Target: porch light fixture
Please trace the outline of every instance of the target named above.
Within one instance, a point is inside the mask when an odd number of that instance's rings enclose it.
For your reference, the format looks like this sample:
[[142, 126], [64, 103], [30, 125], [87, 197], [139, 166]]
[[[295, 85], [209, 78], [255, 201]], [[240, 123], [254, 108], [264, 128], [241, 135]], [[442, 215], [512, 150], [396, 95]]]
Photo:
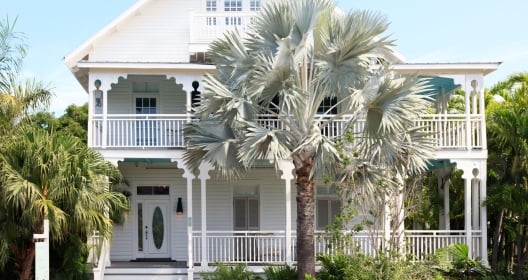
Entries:
[[94, 90], [95, 106], [98, 107], [102, 107], [103, 99], [103, 93], [101, 89], [100, 91], [101, 82], [98, 78], [97, 80], [95, 80], [94, 84], [96, 88], [96, 90]]
[[183, 208], [182, 199], [183, 198], [179, 197], [178, 198], [176, 209], [176, 215], [178, 216], [182, 216], [184, 213]]

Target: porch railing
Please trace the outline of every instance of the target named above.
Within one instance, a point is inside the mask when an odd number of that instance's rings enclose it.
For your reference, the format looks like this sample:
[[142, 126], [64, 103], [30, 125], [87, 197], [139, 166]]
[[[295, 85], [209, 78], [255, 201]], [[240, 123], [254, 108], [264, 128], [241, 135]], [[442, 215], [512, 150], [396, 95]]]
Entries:
[[93, 269], [92, 268], [93, 276], [93, 280], [100, 280], [104, 279], [104, 276], [106, 267], [110, 265], [110, 259], [109, 255], [110, 251], [109, 241], [100, 236], [98, 232], [96, 231], [89, 240], [88, 244], [89, 246], [89, 251], [88, 262], [92, 263]]
[[[202, 239], [200, 231], [194, 231], [193, 236], [193, 260], [199, 263], [203, 261], [210, 263], [220, 262], [225, 263], [263, 263], [268, 264], [287, 263], [286, 250], [290, 250], [292, 263], [296, 261], [296, 235], [292, 234], [291, 248], [285, 248], [285, 231], [207, 231], [206, 240], [206, 255], [202, 255]], [[416, 260], [423, 260], [437, 250], [457, 243], [465, 243], [465, 231], [461, 230], [410, 230], [404, 232], [405, 240], [405, 254], [410, 255]], [[359, 232], [352, 235], [347, 244], [339, 249], [348, 254], [355, 252], [373, 256], [379, 253], [385, 238], [382, 234], [370, 234], [366, 232]], [[332, 242], [331, 237], [321, 232], [316, 232], [315, 249], [316, 254], [328, 254], [332, 255], [338, 252], [335, 246], [329, 246]], [[472, 231], [472, 243], [473, 257], [478, 259], [482, 256], [480, 249], [480, 231]]]
[[192, 12], [190, 20], [190, 44], [204, 44], [206, 45], [210, 43], [215, 39], [219, 38], [224, 32], [238, 29], [244, 35], [253, 16], [254, 18], [255, 13], [247, 12], [214, 12], [204, 13]]
[[[113, 114], [109, 115], [93, 115], [90, 129], [89, 146], [97, 148], [185, 148], [183, 129], [186, 123], [193, 121], [192, 116], [187, 114], [153, 114], [149, 115], [123, 114]], [[462, 114], [447, 114], [441, 115], [431, 114], [422, 116], [416, 122], [417, 126], [421, 127], [430, 134], [439, 149], [459, 149], [464, 150], [482, 148], [483, 127], [482, 115], [472, 115], [468, 117]], [[332, 137], [340, 136], [345, 132], [347, 119], [346, 116], [327, 123], [321, 127], [321, 132], [326, 135]], [[285, 129], [283, 123], [272, 116], [262, 115], [259, 120], [262, 125], [272, 128]], [[359, 121], [354, 124], [353, 131], [358, 132], [363, 130], [365, 122]]]

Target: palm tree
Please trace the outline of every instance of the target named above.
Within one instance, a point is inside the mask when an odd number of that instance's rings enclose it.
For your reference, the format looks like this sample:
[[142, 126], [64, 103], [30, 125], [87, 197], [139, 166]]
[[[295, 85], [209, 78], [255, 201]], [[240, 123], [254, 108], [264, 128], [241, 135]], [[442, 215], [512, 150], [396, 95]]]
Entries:
[[[314, 244], [314, 202], [315, 178], [325, 173], [333, 174], [339, 165], [339, 153], [335, 146], [335, 138], [322, 132], [335, 120], [345, 118], [344, 129], [352, 128], [356, 122], [366, 117], [366, 135], [376, 135], [382, 131], [400, 129], [399, 120], [411, 117], [405, 115], [407, 106], [397, 107], [408, 102], [422, 103], [425, 97], [415, 94], [423, 90], [421, 84], [416, 86], [417, 79], [400, 79], [388, 71], [385, 64], [392, 52], [392, 42], [384, 34], [388, 26], [386, 19], [378, 14], [364, 11], [344, 13], [330, 0], [291, 0], [286, 1], [273, 1], [265, 6], [249, 27], [247, 33], [229, 32], [210, 46], [210, 54], [217, 67], [218, 73], [204, 76], [205, 88], [200, 104], [196, 111], [199, 120], [187, 126], [184, 131], [188, 147], [185, 153], [186, 163], [192, 168], [197, 168], [202, 161], [209, 162], [225, 176], [231, 178], [237, 178], [258, 159], [273, 159], [276, 164], [283, 160], [291, 160], [295, 168], [297, 191], [297, 254], [299, 278], [314, 274], [315, 267]], [[320, 105], [325, 102], [331, 105], [320, 112]], [[268, 121], [262, 121], [262, 116], [267, 116]]]
[[128, 206], [127, 198], [120, 193], [108, 191], [108, 183], [120, 178], [117, 168], [106, 162], [100, 154], [90, 149], [78, 137], [62, 134], [54, 135], [34, 126], [20, 126], [12, 135], [5, 137], [0, 145], [0, 210], [3, 225], [0, 232], [2, 242], [7, 242], [10, 246], [0, 246], [0, 268], [5, 266], [9, 256], [15, 259], [20, 279], [29, 279], [35, 252], [32, 234], [42, 232], [43, 222], [47, 218], [50, 222], [50, 235], [52, 244], [58, 244], [75, 236], [85, 241], [95, 230], [108, 239], [112, 230], [112, 221], [108, 215], [126, 210]]
[[27, 48], [24, 42], [24, 35], [14, 31], [16, 20], [11, 23], [8, 18], [0, 22], [0, 135], [6, 135], [8, 130], [21, 120], [23, 117], [34, 110], [45, 107], [50, 104], [51, 92], [41, 83], [34, 80], [29, 80], [23, 81], [20, 77], [22, 76], [21, 69], [23, 61], [25, 57]]
[[[528, 78], [528, 73], [520, 73], [511, 76], [506, 81], [497, 83], [487, 93], [488, 98], [487, 111], [488, 141], [490, 149], [490, 184], [488, 202], [491, 213], [497, 213], [491, 215], [494, 228], [492, 247], [491, 265], [494, 270], [498, 269], [500, 254], [507, 249], [504, 240], [510, 238], [511, 242], [512, 257], [514, 248], [518, 249], [517, 256], [516, 274], [518, 279], [522, 279], [522, 269], [528, 260], [528, 251], [526, 247], [528, 232], [527, 221], [528, 206], [525, 201], [528, 194], [528, 145], [526, 141], [528, 134]], [[512, 260], [514, 258], [504, 258]]]

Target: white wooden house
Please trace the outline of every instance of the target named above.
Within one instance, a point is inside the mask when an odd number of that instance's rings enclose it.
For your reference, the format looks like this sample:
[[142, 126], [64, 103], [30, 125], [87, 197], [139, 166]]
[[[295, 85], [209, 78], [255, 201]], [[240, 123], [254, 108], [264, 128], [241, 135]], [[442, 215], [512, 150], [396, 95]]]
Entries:
[[[229, 28], [244, 28], [264, 1], [254, 0], [141, 0], [65, 57], [65, 62], [89, 96], [89, 118], [88, 145], [118, 166], [127, 183], [121, 189], [130, 195], [132, 208], [124, 224], [115, 226], [113, 238], [105, 243], [101, 255], [94, 255], [96, 279], [145, 279], [149, 277], [159, 279], [192, 279], [198, 272], [210, 270], [211, 264], [216, 262], [247, 263], [253, 270], [268, 264], [295, 263], [295, 187], [291, 164], [283, 162], [278, 173], [271, 165], [263, 163], [241, 180], [232, 182], [222, 179], [207, 164], [201, 167], [198, 174], [193, 174], [183, 163], [182, 155], [185, 148], [182, 127], [192, 119], [191, 109], [193, 92], [203, 90], [201, 80], [204, 74], [216, 71], [214, 66], [209, 63], [206, 52], [209, 43]], [[410, 252], [420, 258], [447, 244], [461, 242], [468, 244], [473, 257], [486, 258], [486, 208], [481, 202], [486, 198], [486, 163], [487, 155], [483, 89], [485, 75], [495, 71], [500, 63], [406, 63], [394, 56], [394, 69], [401, 73], [420, 74], [439, 78], [438, 86], [437, 113], [423, 116], [418, 122], [428, 127], [437, 137], [436, 160], [463, 170], [465, 182], [465, 230], [450, 231], [448, 198], [444, 204], [444, 215], [439, 217], [441, 228], [434, 231], [406, 231], [404, 237]], [[320, 187], [317, 191], [316, 228], [322, 229], [336, 211], [336, 195]], [[448, 97], [455, 85], [466, 91], [464, 114], [451, 114], [445, 110]], [[329, 133], [342, 133], [338, 122]], [[325, 248], [317, 247], [318, 253]]]

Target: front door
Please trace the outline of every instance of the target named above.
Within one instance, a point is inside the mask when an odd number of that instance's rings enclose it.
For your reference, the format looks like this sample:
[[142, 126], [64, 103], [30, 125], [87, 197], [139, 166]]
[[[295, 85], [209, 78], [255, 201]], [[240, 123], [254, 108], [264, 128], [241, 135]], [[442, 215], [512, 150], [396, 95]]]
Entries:
[[170, 204], [168, 199], [158, 200], [144, 199], [138, 201], [138, 258], [170, 258], [170, 243], [169, 204]]

